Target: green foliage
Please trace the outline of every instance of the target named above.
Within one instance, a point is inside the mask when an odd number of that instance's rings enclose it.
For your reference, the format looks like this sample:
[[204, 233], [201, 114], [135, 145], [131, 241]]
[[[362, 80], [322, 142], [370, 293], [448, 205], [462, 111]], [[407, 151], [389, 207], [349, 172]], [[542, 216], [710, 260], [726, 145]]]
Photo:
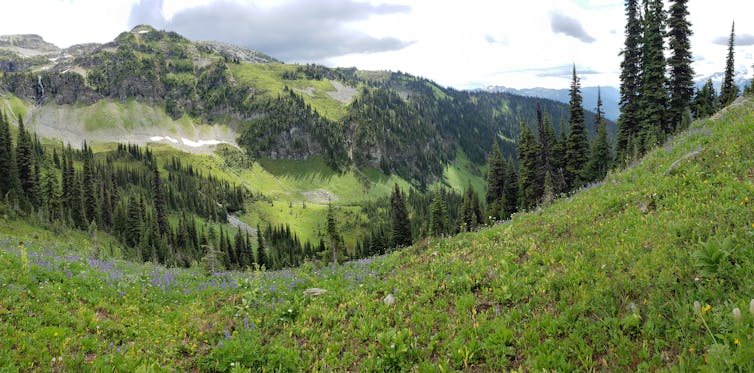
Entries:
[[[751, 101], [724, 110], [716, 119], [693, 122], [691, 129], [672, 138], [665, 148], [652, 151], [633, 168], [609, 174], [603, 184], [555, 201], [536, 212], [515, 214], [510, 222], [448, 239], [429, 239], [401, 251], [330, 267], [313, 264], [282, 271], [234, 271], [210, 274], [194, 269], [180, 269], [84, 256], [93, 243], [84, 233], [69, 229], [59, 234], [12, 219], [0, 218], [0, 299], [0, 365], [6, 370], [95, 371], [221, 371], [376, 370], [583, 371], [604, 370], [751, 371], [754, 358], [751, 282], [754, 254], [750, 248], [754, 230], [754, 192], [751, 125], [754, 121]], [[410, 213], [428, 200], [409, 190], [406, 204]], [[305, 288], [325, 288], [324, 295], [304, 295]], [[390, 305], [383, 301], [389, 294], [396, 301]], [[83, 166], [76, 153], [76, 173]], [[145, 181], [150, 181], [151, 169], [145, 169]], [[173, 172], [162, 168], [162, 178]]]
[[[668, 101], [666, 69], [666, 59], [664, 55], [664, 41], [666, 17], [662, 0], [647, 0], [644, 2], [645, 12], [643, 31], [642, 58], [641, 68], [642, 80], [639, 103], [640, 127], [636, 141], [640, 154], [660, 144], [664, 141], [666, 134], [670, 133], [669, 118], [667, 117]], [[680, 106], [677, 110], [683, 110]]]
[[642, 28], [638, 0], [627, 0], [625, 4], [627, 20], [625, 28], [625, 45], [621, 53], [623, 57], [620, 77], [621, 83], [620, 116], [618, 122], [618, 133], [616, 137], [616, 158], [620, 163], [631, 157], [632, 146], [639, 131], [641, 117], [639, 113], [639, 95], [642, 84], [641, 77], [642, 45]]
[[702, 88], [696, 92], [691, 108], [694, 118], [705, 118], [714, 114], [718, 109], [718, 99], [711, 80], [710, 78]]
[[690, 23], [687, 18], [689, 14], [687, 4], [688, 0], [672, 0], [668, 20], [668, 27], [669, 47], [671, 54], [668, 63], [670, 69], [669, 78], [670, 99], [669, 104], [669, 122], [671, 131], [676, 131], [681, 127], [686, 111], [690, 110], [691, 102], [694, 92], [694, 71], [692, 65], [693, 56], [691, 51], [690, 38], [693, 34]]
[[589, 146], [584, 119], [579, 79], [576, 74], [575, 66], [574, 64], [570, 96], [570, 113], [569, 122], [570, 132], [566, 141], [565, 164], [564, 174], [566, 187], [571, 190], [580, 187], [586, 182], [587, 178], [585, 174], [589, 153]]
[[734, 55], [735, 53], [735, 22], [733, 22], [728, 42], [728, 51], [726, 59], [726, 65], [724, 78], [720, 94], [720, 106], [722, 107], [726, 106], [734, 101], [738, 95], [739, 91], [739, 87], [734, 83], [735, 67]]

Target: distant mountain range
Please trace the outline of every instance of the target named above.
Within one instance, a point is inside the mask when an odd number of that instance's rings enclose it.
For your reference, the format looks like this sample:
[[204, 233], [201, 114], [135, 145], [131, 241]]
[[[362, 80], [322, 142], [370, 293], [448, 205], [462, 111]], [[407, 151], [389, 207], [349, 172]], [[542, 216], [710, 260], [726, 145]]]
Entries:
[[[519, 89], [490, 85], [481, 89], [482, 91], [493, 92], [502, 92], [532, 97], [543, 98], [565, 103], [568, 103], [570, 99], [570, 89], [529, 88]], [[603, 103], [603, 108], [606, 118], [612, 121], [617, 121], [620, 111], [619, 107], [620, 97], [620, 93], [619, 88], [610, 86], [599, 87]], [[582, 87], [583, 105], [585, 110], [594, 111], [596, 108], [598, 87]], [[719, 93], [724, 77], [724, 72], [719, 72], [708, 76], [697, 78], [695, 85], [696, 89], [700, 89], [710, 78], [716, 90]], [[743, 93], [744, 88], [751, 85], [751, 74], [749, 70], [744, 68], [738, 68], [734, 77], [735, 82]]]
[[[517, 89], [500, 86], [487, 86], [481, 90], [492, 92], [503, 92], [525, 96], [543, 98], [565, 103], [568, 103], [570, 99], [570, 89], [565, 89], [531, 88], [521, 89]], [[606, 118], [612, 121], [616, 121], [619, 114], [619, 109], [620, 93], [618, 88], [612, 87], [601, 87], [600, 90], [603, 103], [603, 109]], [[582, 93], [584, 110], [595, 111], [597, 104], [597, 97], [598, 87], [582, 87]]]

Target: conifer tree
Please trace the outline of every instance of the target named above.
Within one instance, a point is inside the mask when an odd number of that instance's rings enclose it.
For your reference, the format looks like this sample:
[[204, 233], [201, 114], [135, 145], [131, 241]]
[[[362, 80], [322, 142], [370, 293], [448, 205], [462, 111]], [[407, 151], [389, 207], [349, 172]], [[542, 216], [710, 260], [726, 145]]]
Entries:
[[[461, 215], [461, 231], [470, 231], [477, 227], [482, 221], [481, 211], [478, 197], [470, 182], [464, 193], [464, 195], [462, 203], [460, 217]], [[501, 213], [502, 211], [502, 205], [501, 207]]]
[[584, 173], [589, 154], [589, 145], [584, 120], [584, 116], [579, 78], [576, 74], [575, 66], [574, 64], [570, 95], [570, 114], [569, 123], [570, 131], [566, 145], [565, 174], [565, 179], [568, 190], [572, 190], [583, 185], [585, 181]]
[[641, 85], [641, 66], [642, 54], [641, 50], [642, 32], [638, 0], [626, 0], [625, 4], [627, 21], [625, 28], [625, 43], [622, 51], [623, 61], [621, 62], [620, 87], [621, 96], [620, 101], [620, 116], [618, 122], [618, 133], [616, 139], [616, 158], [622, 162], [631, 156], [633, 139], [637, 136], [640, 124], [639, 105], [639, 96]]
[[20, 184], [24, 197], [27, 202], [31, 202], [35, 197], [33, 194], [36, 188], [34, 182], [32, 146], [30, 136], [28, 132], [25, 129], [22, 117], [19, 114], [18, 119], [18, 131], [16, 147], [16, 167]]
[[436, 236], [440, 236], [447, 233], [447, 206], [444, 193], [439, 187], [435, 192], [430, 209], [430, 234]]
[[540, 145], [528, 125], [521, 123], [522, 128], [519, 141], [517, 146], [517, 150], [519, 162], [519, 176], [518, 180], [519, 196], [518, 201], [520, 206], [524, 209], [530, 209], [538, 204], [543, 194], [544, 185], [541, 179], [541, 168]]
[[331, 202], [328, 203], [327, 219], [326, 223], [327, 231], [327, 235], [329, 239], [331, 244], [330, 248], [332, 260], [333, 265], [337, 265], [339, 235], [337, 226], [337, 222], [335, 217], [335, 213]]
[[502, 201], [505, 185], [505, 170], [503, 158], [497, 141], [493, 141], [493, 148], [488, 160], [487, 190], [486, 195], [486, 199], [488, 215], [495, 219], [500, 218], [502, 213]]
[[98, 214], [98, 207], [95, 193], [93, 155], [87, 147], [85, 142], [82, 151], [83, 157], [82, 180], [83, 203], [84, 202], [85, 214], [87, 225], [93, 221], [96, 221]]
[[559, 191], [556, 185], [557, 181], [555, 174], [553, 165], [554, 161], [554, 156], [553, 149], [555, 141], [554, 131], [550, 119], [544, 117], [538, 100], [536, 106], [538, 133], [540, 148], [540, 163], [542, 167], [540, 176], [543, 184], [543, 200], [547, 202], [551, 201]]
[[412, 242], [411, 225], [409, 219], [404, 196], [397, 183], [394, 185], [394, 190], [391, 196], [391, 209], [392, 225], [393, 243], [395, 247], [409, 246]]
[[728, 42], [728, 52], [726, 60], [726, 66], [724, 78], [720, 94], [720, 107], [724, 107], [733, 102], [738, 95], [739, 89], [734, 80], [735, 70], [734, 62], [735, 44], [735, 22], [731, 26], [731, 31]]
[[264, 242], [263, 233], [258, 224], [256, 228], [257, 230], [257, 262], [260, 267], [270, 268], [266, 250]]
[[506, 162], [506, 180], [508, 181], [505, 185], [504, 196], [503, 213], [502, 217], [506, 219], [518, 210], [519, 203], [518, 199], [519, 195], [519, 177], [514, 163], [512, 159], [508, 158]]
[[44, 206], [48, 213], [49, 219], [53, 221], [60, 219], [61, 215], [60, 204], [60, 189], [59, 191], [57, 172], [48, 166], [45, 169], [43, 180], [44, 200]]
[[155, 208], [156, 217], [158, 228], [160, 235], [165, 235], [168, 231], [169, 227], [167, 218], [166, 207], [166, 202], [164, 197], [163, 190], [158, 167], [155, 162], [153, 166], [152, 179], [152, 191], [153, 201]]
[[692, 57], [690, 38], [693, 33], [691, 29], [691, 24], [687, 19], [689, 14], [687, 6], [688, 0], [670, 0], [672, 4], [668, 20], [669, 32], [669, 46], [671, 53], [668, 63], [670, 68], [670, 90], [669, 127], [671, 131], [676, 131], [689, 111], [694, 91], [694, 71], [692, 67]]
[[640, 131], [639, 148], [640, 154], [664, 141], [666, 134], [670, 132], [669, 122], [666, 114], [668, 107], [668, 97], [666, 87], [666, 61], [664, 54], [665, 14], [661, 0], [645, 0], [644, 32], [642, 50], [642, 80], [640, 104]]
[[596, 181], [604, 179], [611, 162], [611, 158], [610, 149], [607, 137], [606, 125], [602, 108], [602, 103], [600, 91], [598, 87], [598, 98], [595, 116], [595, 126], [597, 129], [597, 136], [591, 150], [591, 154], [587, 173], [589, 181]]
[[19, 184], [15, 170], [15, 162], [13, 162], [13, 157], [12, 140], [9, 128], [9, 122], [4, 112], [0, 117], [0, 170], [3, 170], [0, 173], [0, 199], [4, 199], [6, 194], [13, 189], [15, 184]]
[[697, 91], [692, 103], [692, 107], [691, 108], [694, 118], [702, 118], [709, 117], [717, 111], [718, 105], [717, 101], [718, 99], [711, 79], [709, 79], [701, 89]]

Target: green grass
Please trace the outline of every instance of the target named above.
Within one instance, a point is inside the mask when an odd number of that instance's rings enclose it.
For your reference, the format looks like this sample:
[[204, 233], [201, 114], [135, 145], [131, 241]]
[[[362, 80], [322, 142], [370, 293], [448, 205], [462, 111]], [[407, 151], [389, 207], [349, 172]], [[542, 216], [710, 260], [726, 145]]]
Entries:
[[479, 195], [483, 197], [486, 186], [486, 167], [480, 167], [469, 160], [465, 153], [459, 150], [453, 163], [446, 165], [443, 175], [443, 181], [453, 189], [459, 193], [463, 193], [470, 183]]
[[296, 65], [283, 64], [277, 63], [261, 64], [243, 63], [241, 64], [231, 65], [231, 71], [236, 79], [257, 89], [272, 97], [282, 94], [285, 86], [295, 90], [305, 101], [326, 118], [333, 120], [340, 120], [346, 113], [346, 105], [332, 98], [328, 93], [336, 91], [328, 79], [318, 80], [302, 79], [290, 80], [284, 80], [281, 75], [285, 72], [296, 72]]
[[[332, 268], [308, 264], [294, 271], [226, 273], [210, 276], [196, 270], [178, 270], [118, 261], [94, 261], [68, 256], [64, 248], [44, 243], [41, 238], [19, 246], [12, 230], [3, 232], [14, 240], [0, 240], [0, 362], [2, 370], [81, 371], [247, 371], [423, 371], [637, 371], [752, 371], [754, 367], [754, 316], [748, 309], [754, 290], [754, 104], [729, 109], [717, 120], [700, 122], [625, 171], [609, 174], [605, 182], [532, 212], [516, 214], [510, 222], [447, 239], [425, 240], [405, 250]], [[321, 296], [303, 295], [310, 286], [328, 290]], [[395, 299], [394, 305], [383, 302], [388, 293]]]
[[20, 114], [21, 116], [25, 118], [30, 108], [30, 104], [22, 100], [16, 96], [11, 94], [4, 94], [0, 96], [0, 108], [7, 116], [13, 120]]

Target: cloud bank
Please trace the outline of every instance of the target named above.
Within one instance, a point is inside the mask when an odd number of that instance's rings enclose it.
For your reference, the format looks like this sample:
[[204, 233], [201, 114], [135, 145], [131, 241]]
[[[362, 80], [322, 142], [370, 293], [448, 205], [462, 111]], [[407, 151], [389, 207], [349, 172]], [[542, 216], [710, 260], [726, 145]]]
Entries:
[[587, 33], [579, 21], [575, 19], [558, 12], [554, 12], [550, 14], [550, 25], [553, 32], [562, 34], [573, 37], [586, 43], [592, 43], [596, 41], [596, 39]]
[[129, 18], [129, 26], [148, 24], [159, 29], [175, 31], [193, 40], [208, 40], [221, 41], [261, 51], [276, 58], [291, 62], [314, 61], [357, 53], [372, 53], [399, 50], [412, 43], [394, 37], [377, 38], [349, 27], [349, 23], [365, 20], [371, 17], [411, 12], [411, 7], [403, 5], [383, 4], [378, 5], [350, 0], [294, 0], [269, 8], [223, 0], [179, 11], [167, 20], [162, 14], [163, 0], [143, 0], [133, 6]]

